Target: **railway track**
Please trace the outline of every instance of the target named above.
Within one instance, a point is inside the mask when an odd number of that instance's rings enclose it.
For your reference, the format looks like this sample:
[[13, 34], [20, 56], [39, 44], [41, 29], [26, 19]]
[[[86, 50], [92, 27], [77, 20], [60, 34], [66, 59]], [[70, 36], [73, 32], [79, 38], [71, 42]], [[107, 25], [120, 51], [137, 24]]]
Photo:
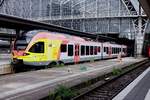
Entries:
[[85, 92], [73, 98], [72, 100], [112, 100], [112, 98], [118, 94], [120, 92], [128, 85], [137, 77], [145, 70], [149, 67], [150, 63], [149, 60], [145, 60], [145, 61], [138, 63], [134, 65], [135, 67], [131, 69], [127, 70], [121, 74], [109, 80], [104, 83], [99, 85], [95, 85], [95, 87], [91, 88], [89, 87], [88, 91]]

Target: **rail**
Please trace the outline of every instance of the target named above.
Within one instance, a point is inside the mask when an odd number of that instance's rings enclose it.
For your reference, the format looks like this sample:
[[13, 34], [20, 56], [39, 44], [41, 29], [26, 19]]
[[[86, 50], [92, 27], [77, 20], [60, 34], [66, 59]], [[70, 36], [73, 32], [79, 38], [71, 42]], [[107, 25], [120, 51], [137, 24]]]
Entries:
[[[91, 99], [91, 100], [96, 98], [97, 99], [111, 99], [115, 96], [122, 90], [131, 82], [149, 66], [150, 64], [149, 60], [145, 60], [143, 61], [142, 61], [132, 65], [133, 66], [134, 66], [133, 68], [129, 68], [129, 69], [126, 67], [124, 72], [117, 76], [113, 77], [110, 79], [104, 82], [102, 82], [100, 81], [89, 87], [88, 87], [87, 91], [84, 92], [77, 96], [71, 99], [74, 100], [87, 100]], [[131, 78], [130, 76], [131, 74]]]

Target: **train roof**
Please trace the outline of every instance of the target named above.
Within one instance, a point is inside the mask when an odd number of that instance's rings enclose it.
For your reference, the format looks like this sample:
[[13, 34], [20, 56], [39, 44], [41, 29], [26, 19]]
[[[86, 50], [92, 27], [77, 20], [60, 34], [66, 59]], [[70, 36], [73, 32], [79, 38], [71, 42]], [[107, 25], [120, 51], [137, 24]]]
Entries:
[[33, 30], [35, 31], [30, 31], [25, 34], [24, 36], [32, 38], [36, 38], [36, 39], [40, 38], [44, 38], [57, 39], [64, 40], [77, 41], [84, 41], [86, 40], [80, 37], [74, 36], [73, 36], [61, 33], [56, 32], [52, 32], [43, 30]]
[[[98, 42], [94, 41], [90, 41], [86, 40], [83, 38], [76, 36], [65, 34], [64, 33], [52, 32], [45, 30], [32, 30], [34, 31], [30, 31], [24, 34], [23, 36], [27, 36], [25, 37], [29, 38], [29, 40], [33, 38], [35, 40], [42, 38], [47, 38], [55, 40], [56, 39], [67, 41], [73, 42], [84, 43], [88, 42], [88, 44], [97, 44]], [[103, 42], [103, 44], [107, 45], [112, 44], [115, 46], [119, 46], [119, 44], [107, 42]], [[100, 43], [102, 42], [99, 42], [99, 44]], [[123, 46], [125, 46], [124, 44]]]

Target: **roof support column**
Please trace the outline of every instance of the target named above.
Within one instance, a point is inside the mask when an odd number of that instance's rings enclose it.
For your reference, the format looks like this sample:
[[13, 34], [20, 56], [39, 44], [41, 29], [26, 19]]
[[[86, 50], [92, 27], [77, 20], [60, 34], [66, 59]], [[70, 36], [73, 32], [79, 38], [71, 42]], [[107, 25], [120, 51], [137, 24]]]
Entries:
[[141, 56], [142, 52], [143, 42], [144, 38], [144, 34], [142, 32], [142, 18], [143, 17], [139, 16], [138, 21], [138, 30], [136, 34], [135, 35], [135, 43], [136, 47], [135, 45], [135, 51], [136, 55], [134, 56]]
[[143, 44], [144, 42], [145, 31], [147, 27], [148, 21], [147, 17], [145, 20], [142, 16], [141, 10], [141, 6], [139, 4], [139, 15], [137, 19], [138, 20], [134, 22], [135, 28], [136, 29], [135, 36], [135, 56], [139, 57], [140, 56], [142, 55]]
[[16, 38], [18, 38], [22, 35], [20, 33], [20, 29], [16, 29]]

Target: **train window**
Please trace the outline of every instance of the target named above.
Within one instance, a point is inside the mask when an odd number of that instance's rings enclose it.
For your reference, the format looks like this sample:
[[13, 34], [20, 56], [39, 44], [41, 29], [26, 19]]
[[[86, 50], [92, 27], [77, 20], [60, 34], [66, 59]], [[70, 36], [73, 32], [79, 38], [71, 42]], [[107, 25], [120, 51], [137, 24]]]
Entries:
[[100, 52], [100, 47], [98, 47], [98, 52]]
[[97, 55], [97, 53], [98, 49], [97, 51], [97, 46], [94, 46], [94, 55]]
[[116, 55], [118, 52], [118, 48], [116, 48]]
[[115, 48], [113, 48], [113, 54], [115, 54]]
[[116, 55], [118, 52], [118, 48], [116, 48]]
[[93, 46], [90, 46], [90, 55], [93, 55]]
[[86, 55], [89, 55], [89, 46], [86, 46]]
[[123, 52], [125, 52], [125, 48], [123, 48]]
[[44, 53], [44, 42], [38, 42], [34, 44], [29, 50], [29, 52], [36, 53]]
[[117, 53], [119, 53], [119, 48], [117, 48]]
[[115, 55], [115, 48], [114, 46], [113, 52]]
[[115, 54], [115, 48], [113, 48], [113, 54]]
[[112, 49], [112, 54], [114, 54], [114, 46]]
[[112, 54], [114, 54], [114, 48], [112, 46]]
[[85, 46], [81, 46], [81, 55], [85, 55]]
[[106, 47], [104, 47], [104, 52], [106, 52]]
[[106, 54], [108, 54], [109, 50], [107, 46], [106, 49]]
[[67, 52], [67, 45], [65, 44], [61, 44], [61, 52]]
[[73, 45], [68, 45], [68, 56], [73, 56]]

